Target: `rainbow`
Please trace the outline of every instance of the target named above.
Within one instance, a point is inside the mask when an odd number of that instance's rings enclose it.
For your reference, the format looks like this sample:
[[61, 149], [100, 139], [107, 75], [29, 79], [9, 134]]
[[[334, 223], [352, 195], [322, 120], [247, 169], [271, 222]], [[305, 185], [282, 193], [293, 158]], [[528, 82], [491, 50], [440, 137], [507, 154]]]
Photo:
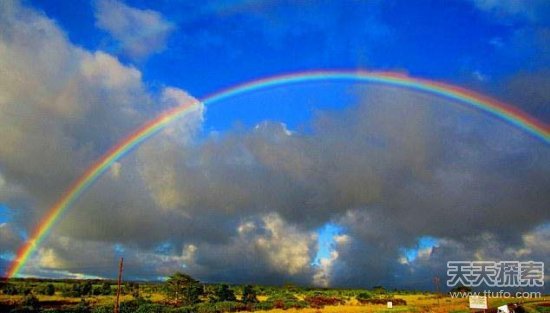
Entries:
[[[515, 126], [545, 143], [550, 143], [550, 126], [541, 122], [512, 106], [466, 89], [448, 84], [424, 79], [414, 78], [398, 73], [337, 70], [338, 71], [319, 71], [303, 72], [274, 76], [252, 81], [225, 89], [203, 98], [202, 103], [207, 106], [225, 99], [259, 90], [292, 84], [320, 81], [344, 81], [381, 84], [410, 89], [440, 96], [474, 108], [491, 115]], [[34, 252], [45, 238], [64, 212], [116, 161], [122, 158], [134, 148], [157, 133], [169, 124], [185, 115], [198, 107], [199, 102], [183, 104], [169, 110], [144, 125], [112, 148], [93, 164], [68, 188], [57, 202], [51, 207], [31, 234], [26, 242], [21, 246], [6, 273], [7, 278], [16, 277]]]

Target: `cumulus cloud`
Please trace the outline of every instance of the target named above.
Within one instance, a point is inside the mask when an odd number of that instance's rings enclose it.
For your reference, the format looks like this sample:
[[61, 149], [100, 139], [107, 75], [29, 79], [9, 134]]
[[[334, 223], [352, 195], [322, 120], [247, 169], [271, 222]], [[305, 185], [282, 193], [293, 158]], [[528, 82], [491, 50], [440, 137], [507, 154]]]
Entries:
[[350, 237], [347, 235], [335, 235], [333, 238], [334, 244], [330, 253], [328, 257], [322, 258], [319, 261], [319, 263], [315, 270], [315, 274], [313, 276], [313, 284], [317, 286], [325, 287], [329, 287], [331, 283], [331, 279], [333, 275], [333, 268], [338, 259], [339, 255], [338, 249], [340, 250], [350, 241]]
[[[550, 121], [550, 108], [547, 103], [550, 103], [550, 71], [536, 71], [538, 72], [519, 73], [507, 78], [504, 83], [506, 94], [510, 101], [522, 107], [525, 111], [546, 121]], [[550, 47], [547, 52], [550, 52]]]
[[[428, 235], [466, 246], [474, 245], [488, 234], [497, 243], [512, 250], [521, 249], [522, 236], [549, 219], [545, 205], [548, 193], [548, 151], [545, 145], [498, 120], [483, 116], [462, 108], [455, 103], [425, 95], [389, 88], [371, 87], [357, 90], [358, 95], [369, 95], [357, 105], [342, 112], [319, 113], [312, 123], [312, 133], [288, 132], [282, 123], [266, 122], [247, 130], [236, 129], [183, 148], [162, 148], [162, 141], [149, 142], [137, 152], [144, 180], [157, 204], [185, 217], [181, 227], [172, 229], [172, 234], [157, 230], [175, 243], [195, 239], [198, 249], [197, 260], [203, 267], [195, 272], [211, 280], [246, 281], [242, 276], [263, 281], [282, 281], [280, 268], [301, 269], [294, 280], [336, 285], [399, 284], [394, 275], [403, 271], [401, 248], [415, 246], [417, 238]], [[305, 264], [313, 260], [311, 249], [306, 249], [312, 231], [330, 220], [342, 226], [346, 233], [346, 244], [336, 246], [334, 254], [317, 268]], [[222, 266], [217, 261], [222, 254], [227, 264], [247, 263], [250, 256], [256, 256], [256, 277], [247, 272], [208, 274], [206, 269]], [[418, 258], [438, 262], [453, 255], [447, 254], [438, 259], [428, 258], [433, 252], [431, 248], [419, 253]], [[296, 225], [285, 230], [293, 236], [281, 237], [278, 224], [282, 221]], [[249, 221], [250, 216], [272, 216], [275, 211], [279, 217]], [[292, 256], [300, 266], [288, 265], [285, 260]], [[509, 228], [502, 228], [511, 221], [522, 221]], [[260, 253], [262, 247], [269, 247], [270, 253]], [[252, 234], [255, 240], [241, 240]], [[293, 242], [296, 247], [287, 246], [287, 241]], [[432, 284], [429, 278], [423, 286]], [[139, 241], [137, 234], [131, 240]]]
[[140, 59], [152, 54], [160, 52], [164, 50], [168, 37], [175, 27], [172, 23], [164, 19], [160, 13], [152, 10], [134, 8], [116, 0], [97, 0], [95, 14], [97, 27], [109, 33], [114, 39], [118, 41], [124, 53], [133, 58]]
[[[158, 278], [180, 269], [204, 281], [268, 283], [296, 282], [305, 284], [369, 286], [379, 284], [429, 286], [434, 272], [441, 271], [446, 261], [456, 257], [492, 258], [503, 248], [507, 256], [540, 259], [548, 255], [547, 247], [539, 243], [547, 240], [550, 167], [548, 146], [500, 120], [479, 114], [447, 100], [412, 91], [374, 86], [354, 89], [358, 102], [340, 111], [319, 112], [301, 128], [291, 131], [280, 121], [265, 121], [252, 128], [236, 127], [216, 136], [199, 136], [205, 111], [199, 104], [181, 122], [174, 124], [121, 160], [74, 204], [26, 267], [25, 274], [113, 277], [119, 255], [125, 255], [129, 277]], [[155, 94], [148, 91], [138, 69], [120, 63], [115, 57], [103, 52], [92, 52], [73, 46], [56, 24], [43, 15], [9, 0], [0, 3], [0, 64], [5, 71], [0, 73], [0, 197], [14, 213], [14, 219], [1, 228], [2, 239], [31, 229], [47, 209], [92, 161], [138, 126], [167, 107], [195, 100], [180, 89], [168, 87]], [[318, 266], [312, 265], [316, 252], [316, 230], [327, 222], [341, 226], [342, 234], [336, 238], [332, 255]], [[413, 262], [402, 262], [402, 249], [414, 246], [422, 235], [438, 238], [438, 247], [421, 251]], [[15, 239], [0, 243], [1, 252], [13, 252]]]
[[283, 221], [278, 216], [270, 214], [263, 218], [264, 228], [267, 232], [267, 236], [259, 236], [256, 240], [256, 244], [260, 250], [267, 254], [269, 261], [274, 268], [280, 271], [293, 275], [300, 272], [309, 267], [312, 254], [311, 249], [312, 243], [317, 238], [313, 234], [308, 236], [299, 232], [293, 227], [285, 226]]
[[[0, 73], [0, 200], [13, 210], [13, 227], [20, 231], [28, 231], [69, 184], [77, 178], [89, 164], [151, 116], [168, 108], [194, 99], [176, 88], [161, 89], [161, 96], [150, 93], [143, 83], [140, 71], [133, 67], [123, 65], [114, 57], [101, 51], [91, 52], [73, 45], [55, 23], [44, 15], [22, 5], [17, 1], [3, 1], [0, 5], [0, 66], [4, 69]], [[202, 112], [199, 104], [197, 114], [188, 116], [186, 120], [196, 117], [198, 121], [187, 125], [199, 125]], [[120, 166], [116, 165], [109, 176], [115, 177], [120, 176]]]

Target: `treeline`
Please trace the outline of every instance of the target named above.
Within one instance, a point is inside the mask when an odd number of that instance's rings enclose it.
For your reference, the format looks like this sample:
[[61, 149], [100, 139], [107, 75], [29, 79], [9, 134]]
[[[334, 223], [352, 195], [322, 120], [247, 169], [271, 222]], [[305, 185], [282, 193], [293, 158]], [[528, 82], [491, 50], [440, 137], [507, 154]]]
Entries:
[[[133, 300], [122, 302], [120, 308], [120, 313], [219, 313], [243, 311], [258, 311], [276, 309], [298, 309], [311, 307], [319, 309], [329, 305], [342, 305], [353, 298], [362, 304], [371, 303], [384, 303], [389, 300], [393, 301], [395, 305], [406, 305], [405, 301], [394, 297], [399, 291], [388, 291], [381, 286], [377, 286], [370, 290], [348, 289], [326, 289], [302, 287], [291, 285], [286, 285], [282, 287], [258, 286], [247, 285], [241, 286], [233, 286], [226, 284], [204, 284], [184, 273], [175, 273], [162, 284], [143, 284], [128, 282], [124, 284], [122, 292], [133, 296]], [[111, 295], [115, 293], [114, 285], [108, 281], [93, 281], [83, 280], [66, 282], [56, 284], [34, 281], [32, 285], [24, 281], [13, 284], [4, 284], [1, 289], [4, 294], [25, 294], [23, 300], [12, 307], [0, 307], [0, 312], [21, 313], [111, 313], [114, 305], [100, 306], [93, 306], [93, 296], [100, 296]], [[59, 295], [66, 297], [78, 297], [82, 298], [79, 304], [69, 307], [65, 306], [53, 309], [50, 302], [49, 308], [43, 308], [34, 294]], [[152, 293], [163, 293], [166, 298], [161, 302], [150, 301]], [[266, 297], [263, 301], [258, 301], [258, 296]]]
[[56, 290], [54, 284], [50, 283], [46, 284], [42, 284], [35, 286], [23, 285], [19, 285], [7, 283], [2, 285], [0, 289], [1, 293], [7, 295], [26, 295], [32, 293], [43, 295], [47, 295], [51, 296], [55, 294]]
[[[26, 295], [30, 293], [38, 295], [47, 295], [52, 296], [56, 294], [59, 294], [64, 297], [81, 297], [105, 295], [106, 296], [114, 294], [115, 290], [112, 282], [108, 281], [85, 280], [79, 281], [69, 281], [61, 283], [43, 282], [34, 280], [31, 282], [24, 281], [16, 283], [4, 283], [0, 284], [0, 293], [7, 295]], [[122, 285], [121, 295], [139, 293], [140, 284], [132, 282], [127, 282]], [[152, 286], [148, 286], [148, 290], [154, 290], [159, 289]]]

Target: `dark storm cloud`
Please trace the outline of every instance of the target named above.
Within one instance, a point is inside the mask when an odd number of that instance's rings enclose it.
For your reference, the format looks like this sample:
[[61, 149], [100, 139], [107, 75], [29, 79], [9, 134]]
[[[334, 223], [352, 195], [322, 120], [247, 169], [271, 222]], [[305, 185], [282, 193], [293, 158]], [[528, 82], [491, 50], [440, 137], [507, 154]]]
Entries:
[[[321, 272], [332, 284], [369, 286], [379, 283], [400, 285], [397, 277], [426, 284], [426, 275], [451, 258], [478, 258], [498, 256], [497, 246], [512, 257], [548, 258], [548, 249], [535, 244], [548, 237], [545, 224], [550, 220], [550, 171], [549, 146], [498, 120], [436, 97], [392, 88], [371, 87], [355, 89], [362, 100], [342, 111], [320, 112], [305, 126], [308, 132], [290, 131], [278, 121], [265, 121], [252, 128], [237, 128], [201, 139], [193, 137], [203, 119], [201, 110], [142, 145], [115, 165], [71, 207], [28, 265], [27, 274], [114, 276], [117, 256], [124, 254], [131, 277], [156, 278], [180, 269], [207, 281], [280, 283], [284, 281], [311, 283]], [[153, 98], [166, 107], [190, 100], [181, 90], [166, 88], [160, 97], [148, 93], [137, 69], [123, 65], [106, 53], [85, 51], [70, 44], [54, 22], [11, 1], [0, 4], [0, 63], [19, 76], [0, 74], [0, 199], [19, 212], [8, 227], [27, 230], [87, 165], [155, 111]], [[329, 221], [341, 225], [346, 236], [339, 238], [334, 257], [321, 269], [310, 264], [316, 253], [315, 229]], [[419, 236], [437, 236], [441, 247], [411, 263], [402, 262], [402, 248], [414, 246]], [[14, 251], [14, 240], [0, 241], [1, 252]]]
[[[334, 283], [362, 285], [374, 282], [395, 283], [393, 276], [403, 265], [399, 263], [403, 247], [413, 246], [418, 237], [427, 235], [475, 247], [478, 236], [490, 235], [493, 241], [501, 246], [521, 250], [525, 244], [523, 236], [534, 228], [548, 221], [549, 186], [548, 147], [511, 126], [440, 99], [394, 89], [377, 87], [357, 90], [366, 97], [363, 102], [343, 112], [319, 113], [308, 134], [292, 133], [279, 123], [265, 122], [252, 129], [238, 129], [202, 142], [176, 149], [160, 149], [162, 142], [152, 142], [138, 152], [144, 182], [161, 212], [180, 212], [189, 223], [182, 222], [169, 232], [153, 223], [146, 235], [154, 237], [158, 231], [179, 247], [192, 243], [198, 246], [197, 253], [204, 269], [225, 268], [223, 263], [237, 255], [241, 259], [253, 256], [260, 265], [258, 280], [271, 281], [269, 258], [265, 259], [253, 249], [244, 251], [237, 245], [239, 221], [251, 216], [265, 215], [275, 212], [288, 224], [306, 233], [330, 220], [342, 225], [351, 239], [350, 245], [341, 247], [339, 257], [334, 263]], [[210, 280], [231, 280], [229, 273], [203, 271], [196, 271]], [[139, 243], [141, 236], [136, 231], [128, 237]], [[464, 256], [476, 257], [473, 253], [465, 251]], [[311, 273], [316, 268], [310, 268], [301, 273]], [[242, 273], [232, 279], [241, 280]]]
[[[391, 88], [370, 87], [356, 90], [365, 100], [341, 112], [319, 112], [308, 127], [309, 133], [292, 132], [279, 122], [264, 122], [251, 129], [236, 129], [199, 141], [180, 141], [161, 136], [150, 141], [121, 162], [117, 174], [106, 175], [85, 195], [60, 224], [56, 234], [82, 241], [101, 242], [87, 250], [112, 249], [113, 243], [122, 243], [138, 261], [134, 265], [144, 271], [139, 276], [156, 277], [181, 268], [204, 280], [214, 281], [279, 283], [283, 280], [304, 283], [311, 282], [320, 269], [310, 265], [315, 251], [314, 229], [329, 221], [342, 225], [349, 239], [337, 247], [338, 256], [329, 265], [329, 281], [336, 285], [370, 286], [376, 284], [399, 286], [398, 277], [403, 277], [410, 286], [430, 286], [431, 282], [424, 277], [429, 271], [441, 271], [443, 260], [456, 257], [477, 258], [491, 247], [498, 246], [519, 251], [526, 248], [525, 235], [550, 219], [546, 205], [549, 201], [548, 146], [501, 121], [482, 115], [451, 102], [425, 95]], [[441, 238], [436, 257], [409, 264], [402, 264], [403, 248], [414, 246], [418, 238], [426, 235]], [[71, 252], [62, 257], [67, 268], [79, 259]], [[283, 260], [296, 262], [294, 271], [276, 266]], [[449, 242], [462, 248], [460, 253], [450, 253], [445, 247]], [[170, 246], [164, 257], [155, 251], [162, 243]], [[193, 246], [193, 257], [180, 257]], [[480, 245], [488, 235], [493, 245]], [[106, 275], [104, 271], [88, 270], [95, 275]], [[415, 276], [407, 271], [415, 269]]]
[[[548, 105], [550, 102], [550, 70], [542, 71], [528, 73], [520, 73], [507, 79], [505, 86], [506, 93], [511, 103], [516, 104], [534, 116], [540, 117], [546, 122], [550, 121], [550, 106]], [[546, 42], [550, 42], [550, 30], [548, 30], [546, 36], [547, 37]], [[543, 52], [543, 54], [550, 54], [550, 47], [547, 47], [547, 51]]]

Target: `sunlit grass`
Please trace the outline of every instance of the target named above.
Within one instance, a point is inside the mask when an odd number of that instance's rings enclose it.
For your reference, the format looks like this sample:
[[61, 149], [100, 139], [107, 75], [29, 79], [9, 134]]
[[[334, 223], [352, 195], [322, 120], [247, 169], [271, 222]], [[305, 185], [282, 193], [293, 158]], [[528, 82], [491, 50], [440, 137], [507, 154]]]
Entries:
[[[395, 297], [406, 301], [408, 305], [402, 306], [395, 306], [391, 309], [387, 309], [386, 305], [374, 304], [360, 304], [357, 300], [353, 299], [348, 300], [344, 305], [328, 306], [321, 309], [309, 308], [297, 309], [293, 308], [287, 309], [275, 309], [267, 311], [261, 311], [268, 313], [316, 313], [320, 312], [331, 313], [371, 313], [394, 312], [405, 312], [460, 313], [470, 312], [468, 309], [468, 298], [452, 298], [448, 296], [437, 296], [433, 294], [409, 294], [407, 295], [395, 295]], [[54, 296], [36, 295], [41, 302], [62, 302], [67, 305], [78, 304], [82, 298], [78, 297], [66, 297], [57, 292]], [[92, 307], [113, 305], [115, 300], [115, 295], [100, 296], [88, 296], [84, 298]], [[160, 303], [167, 301], [166, 295], [155, 292], [152, 293], [144, 292], [140, 295], [151, 302]], [[495, 307], [507, 303], [520, 303], [523, 299], [515, 298], [508, 298], [504, 299], [494, 298], [489, 298], [489, 307]], [[6, 295], [0, 294], [0, 302], [7, 303], [18, 303], [23, 299], [23, 295]], [[129, 301], [135, 299], [131, 294], [121, 295], [121, 301]], [[259, 301], [264, 301], [269, 297], [262, 295], [258, 296]], [[528, 304], [525, 307], [535, 309], [537, 304]], [[537, 300], [548, 301], [547, 296]], [[299, 299], [303, 296], [298, 294]]]

